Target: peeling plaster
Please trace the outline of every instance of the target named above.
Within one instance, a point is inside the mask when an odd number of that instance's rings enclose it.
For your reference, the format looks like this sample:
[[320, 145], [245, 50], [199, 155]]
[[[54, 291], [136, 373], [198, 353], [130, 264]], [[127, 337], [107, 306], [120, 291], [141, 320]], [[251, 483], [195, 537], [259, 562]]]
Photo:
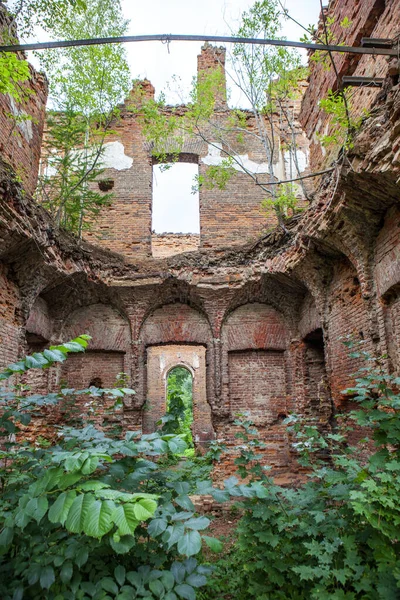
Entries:
[[[243, 173], [247, 171], [254, 174], [269, 173], [269, 168], [268, 163], [264, 162], [259, 163], [250, 159], [247, 153], [242, 155], [234, 155], [235, 161], [231, 166], [236, 170]], [[212, 145], [208, 144], [208, 155], [200, 159], [203, 163], [209, 166], [217, 166], [221, 165], [225, 157], [221, 155], [222, 149], [222, 145], [217, 143]], [[283, 179], [290, 170], [290, 152], [286, 151], [283, 157], [279, 153], [279, 161], [273, 164], [274, 175], [279, 179]], [[300, 172], [302, 172], [306, 169], [308, 160], [305, 152], [301, 150], [297, 150], [297, 155], [299, 164]]]
[[106, 143], [104, 145], [104, 153], [102, 157], [102, 166], [105, 168], [113, 168], [119, 171], [126, 170], [131, 168], [133, 164], [133, 158], [132, 158], [125, 154], [125, 149], [122, 143], [118, 141]]
[[[237, 162], [233, 162], [232, 166], [236, 171], [242, 172], [249, 171], [254, 174], [264, 173], [268, 173], [269, 171], [268, 163], [258, 163], [249, 159], [248, 153], [243, 155], [235, 155], [234, 157]], [[211, 166], [217, 166], [221, 165], [225, 157], [221, 156], [222, 145], [217, 143], [212, 145], [208, 144], [208, 154], [200, 160], [205, 164]]]

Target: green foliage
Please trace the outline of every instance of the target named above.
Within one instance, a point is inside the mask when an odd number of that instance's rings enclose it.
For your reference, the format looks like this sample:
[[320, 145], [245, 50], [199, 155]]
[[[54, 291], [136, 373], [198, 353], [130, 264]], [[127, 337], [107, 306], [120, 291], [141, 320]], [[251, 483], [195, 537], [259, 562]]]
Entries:
[[298, 204], [298, 197], [299, 193], [298, 186], [291, 184], [282, 184], [279, 188], [277, 196], [273, 199], [267, 199], [262, 202], [262, 208], [269, 210], [274, 207], [285, 220], [299, 211]]
[[15, 53], [0, 52], [0, 94], [9, 94], [16, 102], [21, 102], [25, 96], [26, 93], [21, 85], [23, 83], [29, 79], [30, 74], [28, 62], [19, 58]]
[[332, 129], [330, 133], [326, 135], [320, 135], [318, 136], [322, 144], [326, 147], [333, 145], [342, 147], [346, 150], [351, 149], [353, 145], [352, 142], [354, 135], [361, 125], [363, 120], [367, 115], [365, 109], [361, 116], [355, 117], [349, 116], [348, 106], [351, 106], [351, 98], [345, 96], [345, 92], [333, 92], [329, 89], [327, 97], [320, 100], [319, 103], [320, 108], [330, 117], [330, 125]]
[[112, 193], [102, 193], [98, 190], [96, 182], [105, 170], [101, 167], [104, 153], [104, 130], [99, 132], [97, 118], [87, 118], [66, 106], [63, 111], [49, 111], [47, 117], [48, 133], [44, 143], [47, 165], [40, 177], [37, 192], [37, 196], [43, 205], [50, 213], [57, 224], [70, 231], [79, 235], [85, 230], [90, 229], [101, 209], [111, 203]]
[[[345, 391], [360, 407], [348, 416], [346, 433], [339, 431], [322, 435], [317, 427], [292, 415], [287, 421], [299, 459], [308, 471], [308, 482], [295, 488], [288, 488], [273, 484], [259, 465], [256, 497], [243, 502], [245, 514], [239, 525], [237, 545], [217, 565], [213, 580], [201, 595], [202, 599], [213, 598], [216, 588], [220, 598], [252, 598], [273, 600], [292, 598], [297, 600], [310, 599], [393, 600], [400, 595], [400, 513], [398, 501], [400, 490], [400, 411], [399, 378], [386, 373], [384, 359], [372, 359], [364, 352], [357, 350], [350, 355], [370, 362], [360, 370], [355, 387]], [[247, 421], [243, 437], [246, 447], [242, 453], [244, 473], [258, 467], [254, 455], [245, 456], [256, 440], [254, 428]], [[366, 438], [353, 448], [348, 442], [353, 430], [362, 427]]]
[[[37, 196], [54, 217], [57, 223], [81, 237], [83, 230], [91, 227], [102, 207], [110, 203], [113, 194], [100, 192], [96, 184], [103, 171], [102, 159], [107, 135], [111, 133], [111, 123], [118, 118], [119, 111], [115, 108], [128, 93], [130, 88], [130, 75], [124, 47], [117, 45], [103, 45], [50, 50], [40, 54], [41, 65], [49, 79], [52, 110], [48, 114], [45, 161], [47, 165], [40, 177]], [[109, 0], [88, 0], [78, 12], [73, 5], [67, 7], [63, 20], [54, 19], [50, 26], [53, 37], [64, 39], [118, 36], [126, 34], [128, 23], [123, 19], [119, 1]]]
[[45, 0], [8, 0], [7, 7], [13, 20], [13, 26], [17, 25], [19, 33], [24, 37], [31, 36], [36, 28], [41, 28], [47, 32], [52, 31], [55, 23], [59, 23], [63, 21], [68, 11], [72, 11], [77, 14], [86, 9], [86, 0], [52, 0], [52, 3]]
[[186, 368], [180, 367], [176, 367], [170, 371], [167, 380], [167, 414], [161, 419], [162, 425], [162, 432], [180, 435], [189, 447], [193, 447], [193, 442], [191, 430], [191, 426], [193, 419], [192, 375]]
[[[127, 388], [73, 390], [67, 389], [46, 395], [30, 394], [26, 385], [15, 384], [1, 390], [0, 437], [4, 442], [0, 451], [0, 511], [2, 527], [0, 534], [0, 596], [6, 600], [22, 598], [61, 600], [93, 598], [97, 600], [146, 598], [150, 600], [158, 598], [195, 600], [197, 589], [204, 586], [211, 571], [210, 567], [200, 565], [194, 557], [201, 551], [202, 533], [209, 525], [209, 518], [196, 517], [188, 492], [200, 485], [211, 487], [209, 482], [197, 481], [190, 472], [191, 482], [186, 481], [176, 472], [170, 473], [157, 463], [164, 455], [185, 450], [185, 444], [180, 436], [158, 433], [142, 436], [135, 432], [127, 432], [123, 438], [112, 438], [90, 425], [83, 428], [61, 427], [56, 445], [40, 444], [32, 446], [24, 441], [23, 429], [43, 407], [59, 404], [65, 397], [100, 396], [117, 400], [135, 392]], [[66, 360], [69, 353], [84, 352], [90, 337], [83, 335], [71, 341], [28, 356], [9, 366], [0, 377], [7, 382], [31, 369], [43, 369]], [[218, 542], [206, 537], [205, 543], [217, 550]]]

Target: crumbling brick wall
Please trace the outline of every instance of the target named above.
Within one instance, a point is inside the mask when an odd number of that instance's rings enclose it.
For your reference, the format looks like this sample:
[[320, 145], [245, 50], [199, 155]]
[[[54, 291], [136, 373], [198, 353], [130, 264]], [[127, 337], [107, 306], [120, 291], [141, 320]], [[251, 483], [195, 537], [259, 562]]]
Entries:
[[[120, 253], [131, 261], [145, 257], [167, 256], [173, 249], [176, 254], [195, 249], [189, 245], [177, 245], [175, 237], [152, 235], [152, 171], [153, 167], [152, 146], [142, 135], [140, 120], [133, 102], [139, 88], [145, 98], [154, 97], [154, 89], [149, 81], [137, 82], [131, 94], [121, 109], [121, 118], [112, 125], [114, 133], [107, 138], [106, 146], [110, 156], [103, 178], [113, 182], [114, 198], [110, 207], [105, 208], [92, 231], [86, 234], [86, 239]], [[276, 215], [272, 209], [263, 209], [261, 205], [267, 194], [246, 174], [237, 169], [224, 189], [201, 187], [199, 192], [200, 230], [199, 247], [205, 249], [238, 246], [248, 242], [253, 242], [268, 229], [276, 225]], [[214, 145], [215, 136], [211, 125], [207, 143], [194, 137], [186, 136], [177, 162], [190, 162], [199, 165], [199, 176], [204, 177], [209, 166], [226, 156], [218, 144]], [[258, 176], [261, 183], [269, 179], [265, 149], [256, 136], [246, 136], [246, 143], [241, 142], [236, 133], [228, 133], [227, 142], [249, 170], [260, 169]], [[291, 176], [287, 154], [284, 149], [284, 142], [292, 134], [280, 126], [279, 114], [272, 116], [276, 142], [273, 159], [275, 175], [283, 179]], [[225, 60], [225, 49], [205, 44], [198, 58], [198, 76], [211, 69], [220, 68], [224, 76]], [[226, 103], [225, 78], [220, 95], [217, 95], [214, 118], [223, 128], [233, 113]], [[298, 155], [303, 157], [299, 164], [306, 163], [308, 143], [297, 121], [295, 125]], [[251, 110], [242, 110], [248, 131], [258, 133], [256, 121]], [[188, 108], [184, 106], [174, 107], [166, 106], [165, 115], [183, 116]], [[169, 246], [170, 250], [160, 250], [161, 239]], [[298, 111], [298, 101], [294, 100], [290, 110]], [[266, 130], [271, 128], [266, 118]]]
[[[45, 116], [44, 109], [46, 105], [48, 89], [46, 79], [43, 74], [37, 72], [33, 67], [29, 65], [30, 73], [30, 80], [21, 84], [22, 101], [18, 102], [9, 95], [0, 94], [0, 155], [13, 169], [22, 183], [24, 188], [29, 195], [34, 193], [37, 181]], [[0, 1], [0, 41], [4, 40], [1, 33], [4, 29], [8, 30], [9, 20], [5, 6]], [[19, 59], [23, 61], [26, 57], [20, 52]]]
[[[227, 453], [217, 472], [217, 478], [233, 472], [238, 449], [236, 413], [248, 413], [258, 424], [260, 437], [265, 443], [265, 459], [280, 475], [299, 470], [283, 418], [292, 411], [316, 421], [320, 427], [328, 431], [336, 412], [350, 407], [341, 391], [353, 383], [353, 374], [363, 361], [350, 357], [340, 338], [350, 335], [364, 340], [364, 348], [376, 355], [388, 352], [388, 370], [398, 371], [400, 342], [400, 235], [399, 190], [400, 164], [396, 157], [399, 145], [400, 87], [397, 83], [377, 103], [373, 113], [360, 130], [349, 158], [353, 165], [325, 178], [304, 216], [287, 223], [287, 232], [277, 229], [248, 245], [241, 242], [256, 234], [255, 206], [259, 211], [259, 199], [237, 179], [230, 189], [232, 197], [211, 193], [203, 210], [200, 250], [157, 259], [151, 258], [151, 157], [132, 113], [124, 109], [114, 138], [110, 138], [115, 163], [105, 174], [115, 181], [116, 198], [90, 239], [103, 235], [101, 243], [122, 253], [128, 260], [55, 231], [47, 215], [24, 196], [8, 175], [1, 176], [0, 231], [1, 284], [0, 328], [2, 365], [15, 359], [18, 354], [88, 332], [93, 338], [87, 354], [71, 358], [65, 365], [32, 375], [30, 381], [36, 389], [56, 389], [64, 379], [70, 386], [85, 387], [93, 382], [110, 385], [122, 369], [137, 395], [125, 397], [121, 411], [110, 416], [101, 398], [88, 408], [84, 397], [77, 405], [80, 413], [103, 426], [150, 430], [165, 407], [165, 374], [180, 361], [195, 373], [197, 389], [194, 431], [216, 436], [228, 445]], [[66, 411], [51, 409], [45, 413], [32, 436], [47, 433], [50, 427], [66, 418]], [[362, 30], [378, 3], [360, 3], [354, 20]], [[187, 144], [185, 158], [207, 156], [207, 148]], [[332, 74], [316, 70], [307, 102], [323, 86], [317, 78]], [[322, 115], [314, 104], [309, 119], [310, 130]], [[231, 222], [221, 225], [223, 216], [229, 213]], [[146, 400], [154, 413], [145, 413]], [[150, 83], [146, 84], [147, 93], [153, 93]]]
[[[310, 167], [312, 171], [317, 171], [331, 162], [332, 158], [336, 158], [334, 146], [323, 147], [321, 137], [329, 135], [337, 128], [332, 125], [330, 117], [320, 109], [319, 101], [327, 96], [329, 90], [336, 91], [341, 87], [343, 76], [364, 76], [381, 78], [388, 75], [388, 58], [384, 56], [373, 56], [341, 53], [333, 53], [337, 76], [327, 56], [323, 62], [310, 62], [309, 85], [304, 95], [300, 115], [300, 121], [310, 141]], [[349, 46], [360, 46], [362, 37], [389, 39], [395, 40], [400, 33], [400, 3], [395, 0], [331, 0], [325, 10], [325, 17], [334, 19], [330, 30], [334, 38], [333, 43], [343, 44]], [[351, 88], [350, 110], [352, 117], [359, 115], [366, 115], [373, 105], [381, 91], [379, 87], [366, 86], [362, 88]], [[317, 35], [320, 40], [324, 41], [324, 30], [320, 19]], [[393, 75], [396, 83], [398, 76], [398, 65], [395, 59]], [[350, 21], [350, 27], [342, 28], [341, 24], [346, 17]]]

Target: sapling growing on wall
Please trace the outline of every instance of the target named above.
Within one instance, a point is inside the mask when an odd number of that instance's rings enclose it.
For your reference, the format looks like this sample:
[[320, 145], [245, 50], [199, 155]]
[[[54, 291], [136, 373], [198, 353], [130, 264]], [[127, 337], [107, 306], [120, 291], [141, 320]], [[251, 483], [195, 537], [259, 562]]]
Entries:
[[[204, 175], [200, 175], [197, 181], [198, 186], [224, 189], [235, 173], [240, 172], [249, 177], [257, 188], [265, 193], [282, 228], [287, 215], [297, 209], [292, 202], [287, 206], [283, 206], [287, 190], [280, 187], [276, 167], [282, 150], [282, 132], [285, 128], [285, 146], [292, 168], [292, 178], [297, 178], [301, 172], [298, 154], [298, 144], [293, 102], [299, 93], [299, 81], [305, 77], [307, 71], [301, 67], [299, 54], [289, 49], [257, 45], [251, 46], [239, 43], [234, 45], [230, 60], [230, 68], [226, 71], [230, 85], [239, 89], [245, 98], [248, 110], [219, 111], [225, 100], [225, 70], [222, 64], [199, 73], [199, 77], [194, 82], [189, 101], [182, 115], [170, 108], [166, 112], [163, 98], [159, 101], [139, 99], [132, 107], [142, 120], [145, 135], [153, 144], [153, 154], [161, 161], [168, 157], [177, 158], [183, 147], [185, 140], [193, 137], [199, 139], [220, 155], [220, 161], [209, 166]], [[263, 0], [254, 4], [242, 17], [241, 25], [236, 34], [240, 37], [278, 38], [280, 33], [280, 19], [282, 15], [276, 0]], [[265, 172], [257, 173], [248, 166], [241, 150], [252, 145], [260, 149]], [[218, 48], [215, 56], [218, 64]], [[304, 188], [302, 180], [299, 185]]]
[[[104, 45], [51, 50], [40, 55], [41, 64], [50, 80], [50, 107], [44, 145], [43, 166], [38, 185], [37, 196], [54, 217], [57, 225], [61, 225], [81, 237], [84, 229], [89, 228], [101, 208], [110, 203], [111, 193], [102, 193], [94, 183], [103, 173], [102, 159], [104, 155], [106, 137], [111, 131], [111, 124], [118, 116], [117, 106], [130, 90], [130, 76], [125, 50], [119, 45]], [[125, 35], [128, 24], [123, 18], [120, 3], [109, 0], [86, 0], [84, 9], [77, 13], [71, 5], [62, 21], [55, 20], [52, 27], [52, 33], [55, 38], [69, 39]]]

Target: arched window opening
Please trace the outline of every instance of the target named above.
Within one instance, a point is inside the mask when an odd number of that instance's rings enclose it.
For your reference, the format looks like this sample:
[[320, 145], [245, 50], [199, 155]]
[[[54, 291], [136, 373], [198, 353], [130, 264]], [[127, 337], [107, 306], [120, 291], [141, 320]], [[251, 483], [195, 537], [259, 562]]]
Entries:
[[191, 427], [193, 422], [193, 378], [191, 372], [187, 369], [183, 367], [175, 367], [168, 373], [166, 388], [166, 397], [167, 419], [163, 428], [165, 432], [181, 435], [184, 439], [189, 449], [194, 449]]

